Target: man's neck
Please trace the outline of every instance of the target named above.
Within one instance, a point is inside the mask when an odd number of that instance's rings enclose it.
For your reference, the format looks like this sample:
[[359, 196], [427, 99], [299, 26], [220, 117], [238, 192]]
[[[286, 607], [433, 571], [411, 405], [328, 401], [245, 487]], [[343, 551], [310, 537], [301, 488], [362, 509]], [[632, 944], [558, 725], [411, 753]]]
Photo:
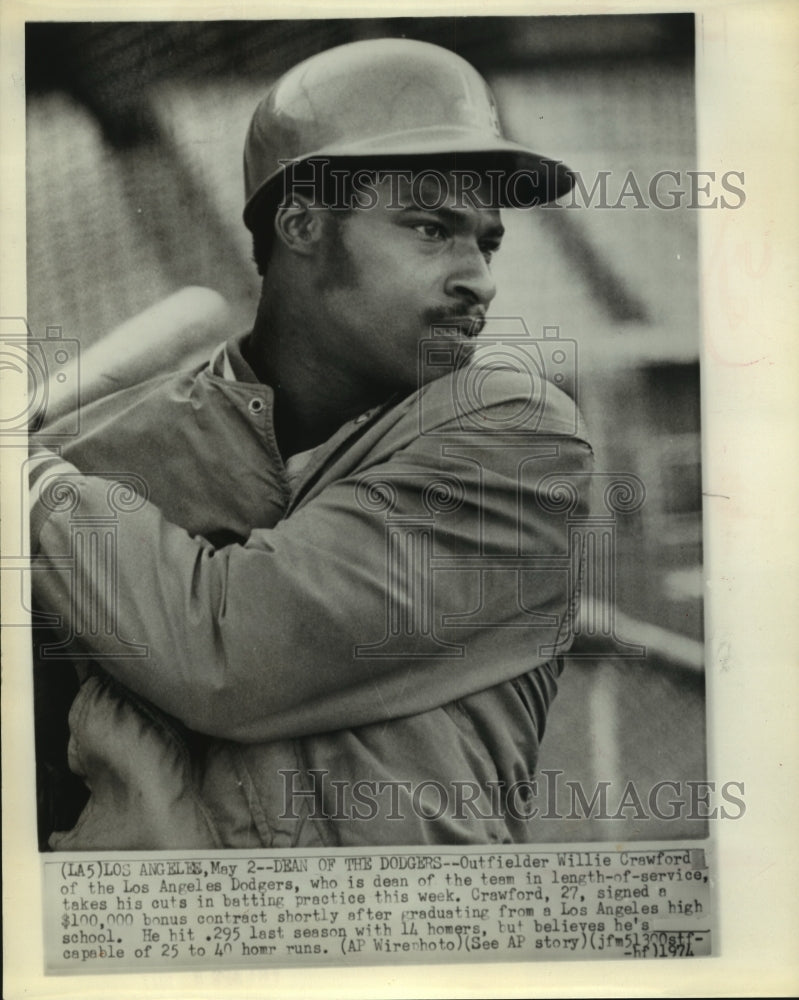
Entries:
[[265, 287], [257, 313], [252, 334], [248, 341], [246, 359], [260, 381], [271, 386], [275, 395], [274, 426], [279, 449], [284, 458], [316, 446], [327, 440], [345, 423], [387, 398], [377, 387], [355, 385], [348, 373], [339, 371], [321, 358], [315, 345], [324, 342], [324, 331], [316, 329], [317, 320], [295, 305], [286, 304], [286, 295], [269, 296]]

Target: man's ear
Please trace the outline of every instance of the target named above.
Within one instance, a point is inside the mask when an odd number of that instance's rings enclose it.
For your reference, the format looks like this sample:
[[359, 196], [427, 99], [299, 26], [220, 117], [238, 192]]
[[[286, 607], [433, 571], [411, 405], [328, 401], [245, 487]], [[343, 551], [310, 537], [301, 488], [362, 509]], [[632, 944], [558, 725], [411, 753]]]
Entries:
[[309, 255], [315, 252], [322, 234], [323, 221], [320, 210], [311, 210], [309, 199], [303, 195], [294, 193], [290, 204], [280, 206], [275, 214], [274, 225], [276, 236], [290, 251], [304, 255]]

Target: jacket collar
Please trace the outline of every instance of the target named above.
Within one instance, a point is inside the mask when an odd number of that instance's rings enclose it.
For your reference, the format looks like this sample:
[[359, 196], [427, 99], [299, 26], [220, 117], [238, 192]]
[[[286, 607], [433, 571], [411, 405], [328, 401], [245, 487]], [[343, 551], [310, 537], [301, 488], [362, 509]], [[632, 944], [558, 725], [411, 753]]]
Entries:
[[217, 348], [211, 358], [210, 367], [213, 374], [232, 382], [260, 384], [258, 379], [244, 356], [243, 350], [251, 334], [249, 332], [231, 338]]

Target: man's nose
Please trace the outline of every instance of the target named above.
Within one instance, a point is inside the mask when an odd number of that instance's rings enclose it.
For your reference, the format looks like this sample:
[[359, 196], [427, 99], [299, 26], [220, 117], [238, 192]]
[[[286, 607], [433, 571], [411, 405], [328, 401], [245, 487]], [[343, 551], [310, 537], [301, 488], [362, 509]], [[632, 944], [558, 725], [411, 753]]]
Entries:
[[471, 304], [487, 307], [496, 295], [496, 284], [487, 261], [482, 251], [476, 247], [460, 254], [448, 278], [446, 291], [450, 296], [463, 299]]

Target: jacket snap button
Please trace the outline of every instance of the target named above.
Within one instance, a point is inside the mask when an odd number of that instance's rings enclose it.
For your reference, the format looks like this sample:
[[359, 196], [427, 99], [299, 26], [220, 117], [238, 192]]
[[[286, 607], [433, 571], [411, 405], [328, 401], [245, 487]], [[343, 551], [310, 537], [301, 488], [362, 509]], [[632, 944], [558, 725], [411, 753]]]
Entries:
[[248, 408], [251, 414], [260, 414], [264, 409], [265, 403], [259, 398], [254, 398], [248, 403]]

